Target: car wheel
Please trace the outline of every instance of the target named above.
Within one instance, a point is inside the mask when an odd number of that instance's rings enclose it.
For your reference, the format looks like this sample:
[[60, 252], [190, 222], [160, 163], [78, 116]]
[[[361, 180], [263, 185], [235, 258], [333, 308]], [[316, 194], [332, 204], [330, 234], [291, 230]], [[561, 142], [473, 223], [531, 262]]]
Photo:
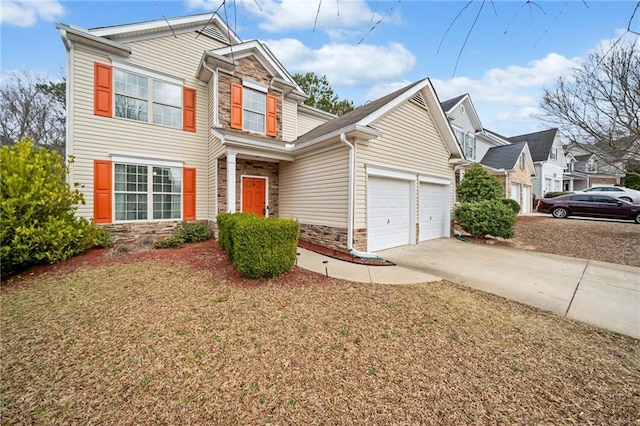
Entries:
[[567, 209], [560, 207], [552, 210], [552, 216], [556, 218], [565, 218], [568, 216], [568, 212]]
[[640, 213], [638, 213], [634, 216], [634, 220], [636, 224], [640, 224]]
[[633, 202], [633, 200], [631, 198], [627, 197], [619, 197], [620, 200], [623, 200], [629, 202]]

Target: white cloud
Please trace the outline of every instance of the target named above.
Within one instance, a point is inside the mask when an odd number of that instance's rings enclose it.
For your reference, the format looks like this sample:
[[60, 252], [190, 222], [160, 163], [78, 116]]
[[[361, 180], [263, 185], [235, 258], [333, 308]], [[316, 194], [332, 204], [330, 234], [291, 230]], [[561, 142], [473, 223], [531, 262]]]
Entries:
[[57, 0], [1, 0], [0, 5], [1, 10], [0, 17], [0, 22], [4, 24], [10, 24], [22, 27], [29, 27], [35, 25], [38, 19], [48, 21], [52, 21], [64, 15], [64, 9], [61, 3]]
[[559, 76], [568, 74], [579, 62], [580, 58], [570, 58], [554, 53], [550, 53], [543, 58], [532, 61], [524, 66], [513, 65], [502, 69], [498, 68], [488, 69], [478, 80], [467, 77], [457, 77], [446, 80], [433, 79], [433, 83], [441, 101], [466, 93], [469, 93], [484, 126], [500, 133], [511, 135], [538, 130], [542, 124], [531, 116], [540, 112], [538, 108], [538, 101], [543, 87], [553, 85]]
[[312, 49], [295, 39], [286, 38], [279, 40], [271, 40], [266, 42], [268, 47], [290, 72], [306, 72], [310, 71], [320, 75], [326, 75], [331, 85], [349, 85], [364, 84], [399, 77], [414, 66], [416, 62], [415, 56], [399, 43], [389, 43], [383, 46], [362, 44], [358, 45], [339, 43], [332, 43], [326, 44], [318, 49]]
[[411, 81], [405, 80], [400, 81], [387, 83], [378, 84], [373, 86], [365, 93], [365, 97], [364, 102], [373, 101], [402, 88], [412, 83]]
[[[330, 30], [354, 28], [371, 26], [384, 16], [379, 13], [373, 11], [365, 0], [332, 1], [310, 0], [236, 0], [234, 3], [238, 13], [246, 13], [259, 20], [258, 26], [262, 29], [269, 32], [284, 32], [292, 30], [309, 30], [313, 28]], [[215, 10], [220, 4], [222, 0], [187, 0], [187, 6], [193, 9]], [[384, 22], [393, 22], [399, 20], [397, 12], [384, 17]]]

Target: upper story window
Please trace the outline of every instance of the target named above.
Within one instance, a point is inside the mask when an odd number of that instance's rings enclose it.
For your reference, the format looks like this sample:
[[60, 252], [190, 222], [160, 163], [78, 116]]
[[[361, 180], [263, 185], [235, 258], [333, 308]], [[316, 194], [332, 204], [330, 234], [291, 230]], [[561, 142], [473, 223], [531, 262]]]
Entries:
[[257, 91], [246, 88], [243, 89], [243, 130], [261, 133], [265, 133], [266, 115], [266, 95]]
[[552, 147], [550, 155], [550, 159], [553, 160], [557, 160], [557, 149], [556, 147]]
[[526, 167], [526, 154], [523, 152], [520, 157], [520, 169], [524, 170]]
[[180, 86], [121, 70], [116, 68], [114, 72], [115, 91], [115, 116], [130, 119], [147, 122], [151, 119], [152, 123], [178, 128], [181, 128], [182, 104], [182, 91]]
[[277, 136], [277, 97], [268, 93], [268, 87], [259, 83], [247, 81], [243, 80], [243, 84], [231, 83], [231, 107], [230, 128], [264, 134], [268, 136]]
[[586, 167], [586, 171], [589, 172], [593, 173], [597, 172], [597, 167], [595, 161], [592, 159], [591, 159], [587, 162]]
[[117, 62], [115, 67], [106, 64], [94, 63], [94, 114], [106, 117], [117, 117], [177, 128], [181, 128], [186, 131], [196, 132], [196, 91], [183, 86], [181, 80], [155, 72], [144, 69], [140, 69], [129, 64]]
[[466, 158], [468, 159], [475, 160], [476, 156], [476, 139], [474, 135], [470, 132], [466, 133], [458, 129], [454, 129], [455, 136], [458, 140], [460, 146], [463, 151]]

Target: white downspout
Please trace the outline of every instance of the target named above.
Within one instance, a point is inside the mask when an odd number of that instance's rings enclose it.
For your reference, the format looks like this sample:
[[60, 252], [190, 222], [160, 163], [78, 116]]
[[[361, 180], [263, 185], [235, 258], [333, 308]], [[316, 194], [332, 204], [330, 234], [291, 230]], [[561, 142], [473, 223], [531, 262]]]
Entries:
[[509, 195], [509, 175], [507, 170], [504, 170], [505, 178], [505, 197], [506, 199], [510, 198]]
[[349, 164], [349, 172], [348, 177], [349, 181], [348, 190], [348, 215], [347, 238], [347, 248], [352, 255], [363, 258], [380, 258], [376, 253], [359, 252], [353, 248], [353, 228], [354, 216], [355, 170], [354, 146], [347, 140], [344, 132], [340, 134], [340, 140], [349, 150], [349, 154], [348, 158]]

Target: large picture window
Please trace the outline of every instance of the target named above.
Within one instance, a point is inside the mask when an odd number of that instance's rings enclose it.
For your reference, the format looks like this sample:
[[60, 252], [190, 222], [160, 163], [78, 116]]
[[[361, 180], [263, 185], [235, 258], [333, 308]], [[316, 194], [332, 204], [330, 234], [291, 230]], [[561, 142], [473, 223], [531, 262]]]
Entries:
[[178, 128], [182, 126], [182, 87], [156, 79], [121, 70], [116, 68], [114, 72], [115, 116], [135, 120], [147, 122]]
[[115, 221], [130, 221], [156, 219], [181, 219], [182, 169], [174, 167], [163, 167], [147, 165], [121, 164], [115, 163], [114, 168]]
[[252, 90], [245, 87], [243, 91], [243, 128], [246, 130], [261, 133], [265, 133], [266, 99], [266, 95], [257, 91]]

